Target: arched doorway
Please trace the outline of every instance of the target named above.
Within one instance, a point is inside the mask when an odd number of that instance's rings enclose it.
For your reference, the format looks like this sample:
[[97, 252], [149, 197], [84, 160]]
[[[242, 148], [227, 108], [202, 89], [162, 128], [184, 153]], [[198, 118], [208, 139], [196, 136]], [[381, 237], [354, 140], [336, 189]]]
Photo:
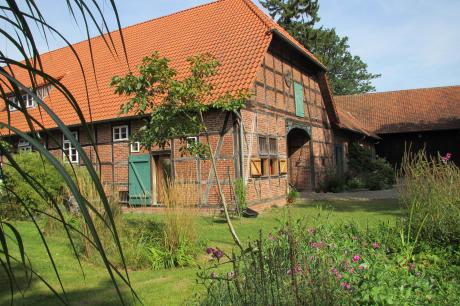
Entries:
[[313, 174], [310, 142], [311, 138], [305, 129], [298, 128], [294, 128], [288, 132], [287, 138], [288, 158], [289, 174], [289, 184], [299, 190], [312, 190], [312, 174]]

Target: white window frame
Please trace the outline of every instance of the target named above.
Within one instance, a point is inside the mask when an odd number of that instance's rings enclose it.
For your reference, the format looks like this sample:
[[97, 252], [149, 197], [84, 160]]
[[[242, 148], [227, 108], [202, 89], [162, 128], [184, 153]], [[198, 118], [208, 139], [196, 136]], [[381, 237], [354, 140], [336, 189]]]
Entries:
[[197, 143], [198, 141], [198, 136], [189, 136], [191, 137], [186, 137], [187, 147], [188, 148], [190, 148], [190, 145], [193, 143]]
[[[113, 142], [118, 142], [125, 141], [129, 140], [129, 129], [128, 125], [120, 125], [116, 126], [113, 126], [112, 131], [112, 136]], [[123, 137], [122, 139], [122, 130], [125, 129], [126, 131], [126, 137]], [[118, 134], [119, 138], [116, 138], [116, 134]], [[117, 131], [119, 132], [116, 132]]]
[[[63, 144], [62, 148], [63, 152], [63, 160], [68, 163], [74, 164], [78, 164], [79, 162], [79, 154], [77, 149], [73, 146], [72, 145], [71, 141], [66, 138], [64, 134], [63, 136]], [[73, 136], [75, 137], [78, 142], [78, 132], [76, 131], [72, 131]]]
[[140, 142], [132, 142], [130, 145], [130, 149], [131, 153], [139, 153], [141, 148]]
[[22, 139], [20, 139], [18, 143], [18, 152], [22, 153], [23, 152], [30, 152], [32, 151], [32, 147], [29, 142]]
[[35, 99], [31, 96], [33, 95], [30, 95], [26, 93], [27, 94], [23, 94], [22, 97], [25, 102], [26, 108], [34, 108], [35, 106]]
[[[16, 97], [13, 96], [9, 98], [10, 102], [17, 106], [17, 102]], [[10, 112], [18, 110], [16, 109], [18, 108], [10, 104], [8, 104], [8, 108]]]

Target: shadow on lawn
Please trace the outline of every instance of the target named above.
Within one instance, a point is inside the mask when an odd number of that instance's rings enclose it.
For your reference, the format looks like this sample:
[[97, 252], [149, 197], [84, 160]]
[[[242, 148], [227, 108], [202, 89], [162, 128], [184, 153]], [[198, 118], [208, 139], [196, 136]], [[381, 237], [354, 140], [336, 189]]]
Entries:
[[[49, 289], [44, 287], [42, 282], [36, 277], [33, 277], [28, 287], [29, 280], [26, 278], [23, 270], [17, 266], [14, 268], [15, 274], [16, 282], [24, 292], [24, 296], [21, 295], [20, 291], [15, 287], [13, 305], [35, 305], [39, 306], [43, 305], [64, 305]], [[84, 288], [72, 290], [66, 290], [66, 294], [69, 305], [98, 305], [102, 306], [109, 305], [119, 305], [120, 301], [116, 292], [110, 279], [107, 278], [99, 283], [96, 288]], [[11, 292], [8, 278], [4, 270], [0, 268], [0, 305], [10, 305], [11, 299]], [[123, 289], [125, 302], [126, 305], [136, 305], [127, 287], [125, 288], [121, 285]], [[60, 285], [54, 284], [55, 278], [53, 278], [54, 289], [61, 293], [58, 289]], [[64, 289], [71, 287], [70, 283], [64, 283]], [[40, 289], [35, 288], [40, 284]], [[64, 299], [64, 294], [60, 296]], [[88, 286], [92, 285], [88, 282]]]
[[323, 200], [317, 201], [304, 202], [296, 204], [295, 207], [304, 208], [310, 208], [319, 207], [326, 210], [331, 210], [335, 212], [360, 212], [358, 211], [369, 213], [387, 214], [399, 217], [403, 216], [403, 213], [400, 208], [399, 204], [397, 200], [383, 200], [361, 201], [338, 201], [336, 200], [332, 201]]

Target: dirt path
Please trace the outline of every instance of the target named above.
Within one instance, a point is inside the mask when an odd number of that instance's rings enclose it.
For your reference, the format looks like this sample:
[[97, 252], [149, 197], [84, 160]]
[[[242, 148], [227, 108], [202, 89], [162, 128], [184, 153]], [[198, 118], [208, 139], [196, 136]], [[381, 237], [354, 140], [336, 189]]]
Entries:
[[303, 199], [316, 201], [321, 200], [333, 200], [356, 201], [365, 201], [383, 199], [393, 199], [397, 198], [397, 194], [396, 189], [388, 189], [390, 190], [368, 191], [369, 190], [351, 192], [333, 193], [323, 193], [307, 192], [301, 193], [301, 198]]

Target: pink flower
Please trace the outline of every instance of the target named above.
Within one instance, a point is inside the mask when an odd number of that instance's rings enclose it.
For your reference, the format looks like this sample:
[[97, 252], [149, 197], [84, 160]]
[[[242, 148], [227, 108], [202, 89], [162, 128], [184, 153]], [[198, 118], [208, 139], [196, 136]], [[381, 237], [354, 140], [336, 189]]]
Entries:
[[441, 157], [442, 161], [445, 163], [446, 163], [451, 160], [452, 156], [452, 153], [447, 153], [445, 156]]
[[275, 240], [275, 237], [271, 234], [273, 233], [269, 233], [268, 238], [268, 240], [273, 241]]
[[341, 284], [344, 289], [349, 290], [351, 288], [350, 284], [346, 282], [342, 282]]
[[295, 274], [302, 272], [302, 267], [301, 269], [300, 265], [297, 265], [293, 268], [295, 269], [289, 269], [287, 272], [288, 275], [291, 275], [294, 271], [294, 275]]
[[352, 260], [353, 262], [357, 262], [360, 261], [361, 257], [358, 255], [354, 255], [356, 256], [353, 256]]
[[349, 273], [352, 274], [355, 272], [355, 269], [353, 268], [349, 270]]
[[374, 250], [376, 250], [380, 248], [380, 247], [379, 243], [375, 242], [371, 244], [373, 245], [372, 246]]
[[311, 235], [314, 235], [316, 232], [316, 228], [313, 227], [308, 229], [308, 233]]
[[211, 276], [212, 279], [216, 279], [218, 276], [219, 275], [215, 272], [212, 272], [210, 276]]
[[325, 245], [323, 241], [319, 241], [321, 242], [312, 242], [310, 243], [310, 247], [315, 248], [321, 248], [325, 246], [323, 245]]
[[410, 263], [408, 269], [410, 272], [414, 271], [416, 267], [416, 264], [414, 263]]
[[364, 270], [366, 268], [362, 265], [358, 265], [360, 266], [358, 267], [360, 270]]

